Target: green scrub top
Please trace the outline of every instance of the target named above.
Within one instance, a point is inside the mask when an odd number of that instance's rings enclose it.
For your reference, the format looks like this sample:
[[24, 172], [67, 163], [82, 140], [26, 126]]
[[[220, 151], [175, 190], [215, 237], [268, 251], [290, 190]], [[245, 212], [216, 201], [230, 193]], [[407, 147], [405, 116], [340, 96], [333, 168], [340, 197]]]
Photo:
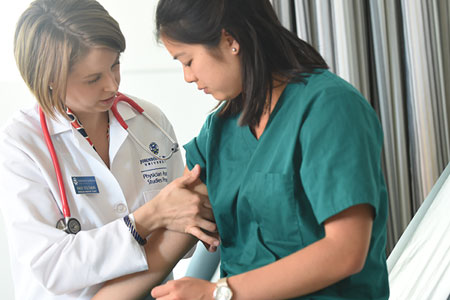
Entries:
[[369, 252], [362, 271], [324, 289], [298, 299], [388, 299], [389, 292], [385, 253], [387, 210], [387, 194], [381, 167], [382, 129], [376, 114], [370, 105], [353, 86], [327, 70], [320, 70], [306, 78], [304, 82], [288, 84], [277, 103], [259, 140], [255, 138], [248, 126], [238, 126], [239, 116], [223, 118], [214, 113], [208, 117], [199, 135], [185, 146], [187, 164], [190, 169], [197, 163], [202, 167], [202, 179], [207, 186], [221, 240], [221, 276], [236, 275], [272, 263], [309, 245], [324, 237], [324, 221], [352, 206], [365, 203], [373, 207], [375, 214]]

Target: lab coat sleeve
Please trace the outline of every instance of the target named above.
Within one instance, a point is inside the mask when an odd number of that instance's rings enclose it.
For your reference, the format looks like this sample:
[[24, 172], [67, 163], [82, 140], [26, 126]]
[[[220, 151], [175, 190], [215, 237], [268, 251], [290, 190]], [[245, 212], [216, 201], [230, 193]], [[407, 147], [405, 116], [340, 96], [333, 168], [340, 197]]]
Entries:
[[0, 201], [11, 249], [21, 265], [26, 266], [38, 281], [53, 294], [63, 294], [68, 293], [104, 282], [110, 279], [147, 269], [147, 263], [143, 249], [132, 237], [122, 219], [118, 219], [95, 229], [82, 231], [75, 235], [71, 235], [55, 228], [56, 221], [62, 217], [58, 208], [59, 196], [52, 193], [49, 182], [54, 181], [54, 173], [42, 172], [43, 167], [48, 169], [48, 159], [40, 161], [36, 158], [43, 149], [35, 144], [37, 140], [41, 138], [36, 131], [37, 138], [33, 139], [33, 135], [24, 132], [25, 137], [17, 136], [19, 132], [9, 132], [5, 129], [0, 136], [0, 190], [2, 194]]

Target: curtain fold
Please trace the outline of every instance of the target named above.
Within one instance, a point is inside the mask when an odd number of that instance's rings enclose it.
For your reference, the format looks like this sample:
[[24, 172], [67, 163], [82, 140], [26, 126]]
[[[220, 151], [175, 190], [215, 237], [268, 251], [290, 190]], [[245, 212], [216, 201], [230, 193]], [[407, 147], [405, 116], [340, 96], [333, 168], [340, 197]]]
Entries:
[[390, 252], [417, 210], [450, 160], [450, 137], [449, 133], [450, 101], [450, 51], [450, 1], [438, 0], [373, 0], [369, 1], [355, 0], [273, 0], [272, 2], [283, 25], [314, 46], [323, 55], [331, 70], [357, 87], [378, 112], [384, 133], [383, 165], [390, 201], [389, 211], [387, 252]]
[[388, 249], [393, 246], [409, 223], [413, 213], [410, 188], [411, 181], [408, 162], [408, 137], [405, 95], [406, 95], [405, 85], [402, 79], [405, 75], [400, 43], [404, 40], [397, 21], [401, 20], [400, 7], [393, 1], [370, 1], [370, 10], [373, 56], [373, 70], [376, 78], [373, 83], [372, 96], [376, 105], [384, 131], [384, 171], [390, 199], [388, 227]]
[[402, 10], [404, 19], [405, 49], [407, 72], [406, 77], [409, 120], [410, 148], [412, 175], [412, 192], [414, 196], [413, 207], [415, 211], [433, 186], [443, 168], [439, 163], [442, 153], [440, 145], [442, 141], [439, 137], [441, 131], [439, 126], [441, 115], [437, 110], [440, 100], [437, 94], [436, 86], [438, 82], [437, 73], [438, 67], [433, 62], [437, 49], [433, 49], [433, 38], [436, 38], [430, 19], [432, 2], [402, 0]]

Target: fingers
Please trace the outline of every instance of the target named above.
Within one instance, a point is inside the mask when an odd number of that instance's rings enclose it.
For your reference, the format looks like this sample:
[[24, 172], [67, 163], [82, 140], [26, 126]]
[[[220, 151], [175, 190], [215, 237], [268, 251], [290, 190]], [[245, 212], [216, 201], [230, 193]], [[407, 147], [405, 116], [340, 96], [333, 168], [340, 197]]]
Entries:
[[202, 241], [202, 243], [207, 250], [209, 252], [213, 252], [217, 251], [217, 247], [206, 243]]
[[189, 233], [201, 240], [203, 240], [211, 245], [218, 244], [218, 239], [211, 238], [203, 230], [210, 232], [214, 232], [217, 228], [208, 195], [206, 185], [199, 180], [201, 169], [199, 165], [195, 165], [190, 172], [186, 167], [184, 176], [177, 179], [172, 183], [167, 186], [164, 190], [163, 197], [159, 204], [159, 211], [162, 216], [164, 227], [170, 230], [181, 232]]
[[168, 285], [166, 284], [158, 286], [154, 288], [153, 288], [151, 292], [151, 296], [156, 299], [156, 298], [160, 298], [164, 296], [169, 294], [170, 293], [170, 289]]
[[[202, 240], [202, 242], [204, 246], [207, 250], [207, 251], [211, 252], [215, 252], [217, 250], [217, 246], [212, 245], [204, 242]], [[208, 234], [214, 237], [220, 241], [220, 237], [218, 232], [209, 232]]]
[[189, 185], [194, 183], [199, 177], [201, 173], [201, 170], [199, 165], [197, 164], [186, 174], [181, 177], [180, 183], [185, 186], [189, 186]]
[[[213, 212], [211, 208], [208, 208], [204, 206], [199, 208], [199, 213], [200, 217], [206, 220], [210, 221], [215, 222], [215, 218]], [[205, 229], [209, 231], [215, 231], [215, 229], [213, 229], [210, 227], [206, 228], [203, 229]], [[199, 226], [201, 227], [203, 228], [203, 226]]]
[[195, 226], [196, 226], [205, 231], [213, 233], [217, 231], [217, 226], [213, 219], [211, 220], [209, 217], [208, 219], [203, 216], [200, 216], [196, 218], [195, 222]]
[[186, 233], [188, 233], [194, 236], [203, 242], [210, 245], [215, 247], [219, 246], [220, 242], [217, 238], [209, 234], [202, 230], [198, 227], [190, 227], [186, 229]]
[[[211, 252], [215, 252], [216, 251], [218, 247], [214, 245], [208, 244], [207, 244], [203, 242], [204, 245], [207, 250], [207, 251]], [[220, 237], [218, 232], [216, 230], [215, 232], [211, 232], [208, 234], [214, 237], [220, 242]]]
[[207, 208], [210, 209], [212, 209], [212, 206], [209, 200], [209, 198], [205, 198], [207, 199], [203, 199], [202, 205]]
[[208, 245], [210, 246], [207, 248], [207, 251], [212, 253], [217, 251], [217, 247], [215, 246]]
[[208, 195], [208, 193], [206, 185], [199, 179], [189, 186], [192, 190], [200, 194], [204, 195]]

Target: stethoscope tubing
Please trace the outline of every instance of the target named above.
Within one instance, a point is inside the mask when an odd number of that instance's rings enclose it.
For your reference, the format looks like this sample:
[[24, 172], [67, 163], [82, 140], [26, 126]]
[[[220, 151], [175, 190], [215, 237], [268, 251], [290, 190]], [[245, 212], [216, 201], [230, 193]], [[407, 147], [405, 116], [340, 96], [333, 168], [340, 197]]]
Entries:
[[[145, 151], [149, 154], [158, 159], [163, 160], [167, 160], [171, 158], [174, 153], [178, 151], [178, 145], [172, 137], [152, 118], [135, 102], [133, 100], [118, 92], [113, 104], [111, 110], [113, 114], [119, 123], [128, 133], [137, 144]], [[169, 140], [172, 144], [171, 153], [167, 156], [159, 156], [148, 150], [148, 148], [139, 141], [134, 133], [129, 129], [128, 124], [124, 121], [119, 112], [117, 108], [117, 104], [122, 101], [126, 102], [147, 119], [161, 131]]]
[[65, 219], [68, 220], [71, 215], [70, 210], [67, 199], [66, 194], [64, 183], [62, 177], [61, 171], [57, 155], [52, 142], [48, 129], [46, 120], [45, 115], [40, 106], [39, 107], [39, 111], [41, 127], [43, 131], [44, 137], [50, 153], [55, 171], [62, 204], [62, 212]]

